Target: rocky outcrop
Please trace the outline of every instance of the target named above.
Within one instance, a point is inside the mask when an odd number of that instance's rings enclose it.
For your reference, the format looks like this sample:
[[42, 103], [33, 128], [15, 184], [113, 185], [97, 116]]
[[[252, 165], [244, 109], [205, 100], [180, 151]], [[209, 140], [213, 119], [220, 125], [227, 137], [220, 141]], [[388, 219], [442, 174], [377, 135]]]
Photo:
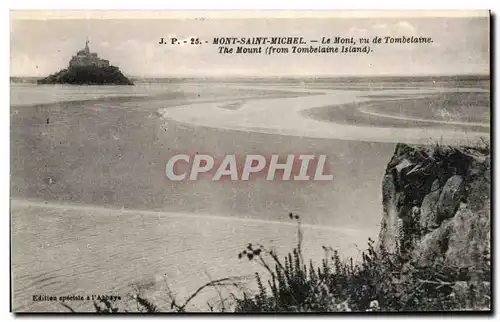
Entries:
[[490, 245], [490, 194], [491, 170], [489, 145], [473, 147], [415, 146], [398, 143], [393, 157], [387, 166], [383, 182], [383, 216], [379, 238], [379, 248], [407, 259], [420, 266], [432, 266], [437, 262], [456, 267], [476, 267], [484, 264], [489, 257]]
[[70, 67], [37, 81], [38, 84], [63, 84], [86, 85], [133, 85], [133, 82], [122, 74], [118, 67], [112, 66], [103, 67], [93, 66], [82, 66], [80, 67]]

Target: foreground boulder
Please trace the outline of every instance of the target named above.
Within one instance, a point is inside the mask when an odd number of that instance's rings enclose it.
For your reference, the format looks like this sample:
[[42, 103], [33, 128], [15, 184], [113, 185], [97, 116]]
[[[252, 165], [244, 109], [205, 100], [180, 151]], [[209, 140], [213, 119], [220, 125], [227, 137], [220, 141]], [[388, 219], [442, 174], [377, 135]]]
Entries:
[[472, 265], [480, 265], [490, 249], [490, 176], [490, 152], [488, 146], [468, 147], [447, 147], [439, 146], [427, 147], [398, 144], [393, 157], [387, 166], [383, 181], [383, 216], [379, 238], [379, 247], [407, 258], [422, 265], [432, 265], [437, 261], [459, 267], [468, 267]]

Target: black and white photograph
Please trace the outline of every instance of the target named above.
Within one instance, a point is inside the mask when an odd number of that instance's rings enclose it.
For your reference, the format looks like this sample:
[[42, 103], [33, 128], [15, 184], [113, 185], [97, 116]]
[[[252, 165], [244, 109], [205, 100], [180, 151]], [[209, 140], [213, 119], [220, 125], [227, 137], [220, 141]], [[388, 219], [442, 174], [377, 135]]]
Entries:
[[489, 10], [409, 11], [195, 11], [40, 11], [14, 10], [10, 12], [10, 193], [11, 309], [13, 313], [312, 313], [459, 312], [492, 313], [491, 199], [491, 117], [490, 14]]

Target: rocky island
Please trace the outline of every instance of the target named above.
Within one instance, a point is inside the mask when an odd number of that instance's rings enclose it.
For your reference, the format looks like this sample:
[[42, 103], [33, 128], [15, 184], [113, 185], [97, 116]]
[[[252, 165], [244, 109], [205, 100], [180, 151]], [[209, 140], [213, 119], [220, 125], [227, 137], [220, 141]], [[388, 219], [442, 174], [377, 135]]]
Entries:
[[122, 74], [118, 67], [110, 65], [108, 60], [101, 59], [96, 53], [90, 52], [89, 41], [86, 41], [85, 48], [77, 52], [70, 61], [68, 68], [59, 71], [44, 78], [37, 80], [37, 84], [63, 84], [86, 85], [133, 85], [132, 81]]

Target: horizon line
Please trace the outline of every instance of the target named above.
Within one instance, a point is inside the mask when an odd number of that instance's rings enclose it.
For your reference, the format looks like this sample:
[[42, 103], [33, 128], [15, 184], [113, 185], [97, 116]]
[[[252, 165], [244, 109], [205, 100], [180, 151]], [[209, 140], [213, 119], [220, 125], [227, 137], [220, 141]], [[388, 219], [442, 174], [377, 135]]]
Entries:
[[[295, 74], [285, 75], [259, 75], [255, 74], [215, 75], [128, 75], [129, 78], [146, 79], [191, 78], [197, 79], [206, 78], [369, 78], [367, 77], [378, 78], [403, 77], [417, 77], [415, 78], [424, 77], [471, 77], [475, 76], [491, 78], [491, 73], [459, 73], [455, 74], [381, 74], [349, 75], [323, 75], [319, 74], [315, 75], [313, 74], [299, 75]], [[23, 75], [10, 75], [10, 78], [36, 78], [43, 77], [45, 76]]]

